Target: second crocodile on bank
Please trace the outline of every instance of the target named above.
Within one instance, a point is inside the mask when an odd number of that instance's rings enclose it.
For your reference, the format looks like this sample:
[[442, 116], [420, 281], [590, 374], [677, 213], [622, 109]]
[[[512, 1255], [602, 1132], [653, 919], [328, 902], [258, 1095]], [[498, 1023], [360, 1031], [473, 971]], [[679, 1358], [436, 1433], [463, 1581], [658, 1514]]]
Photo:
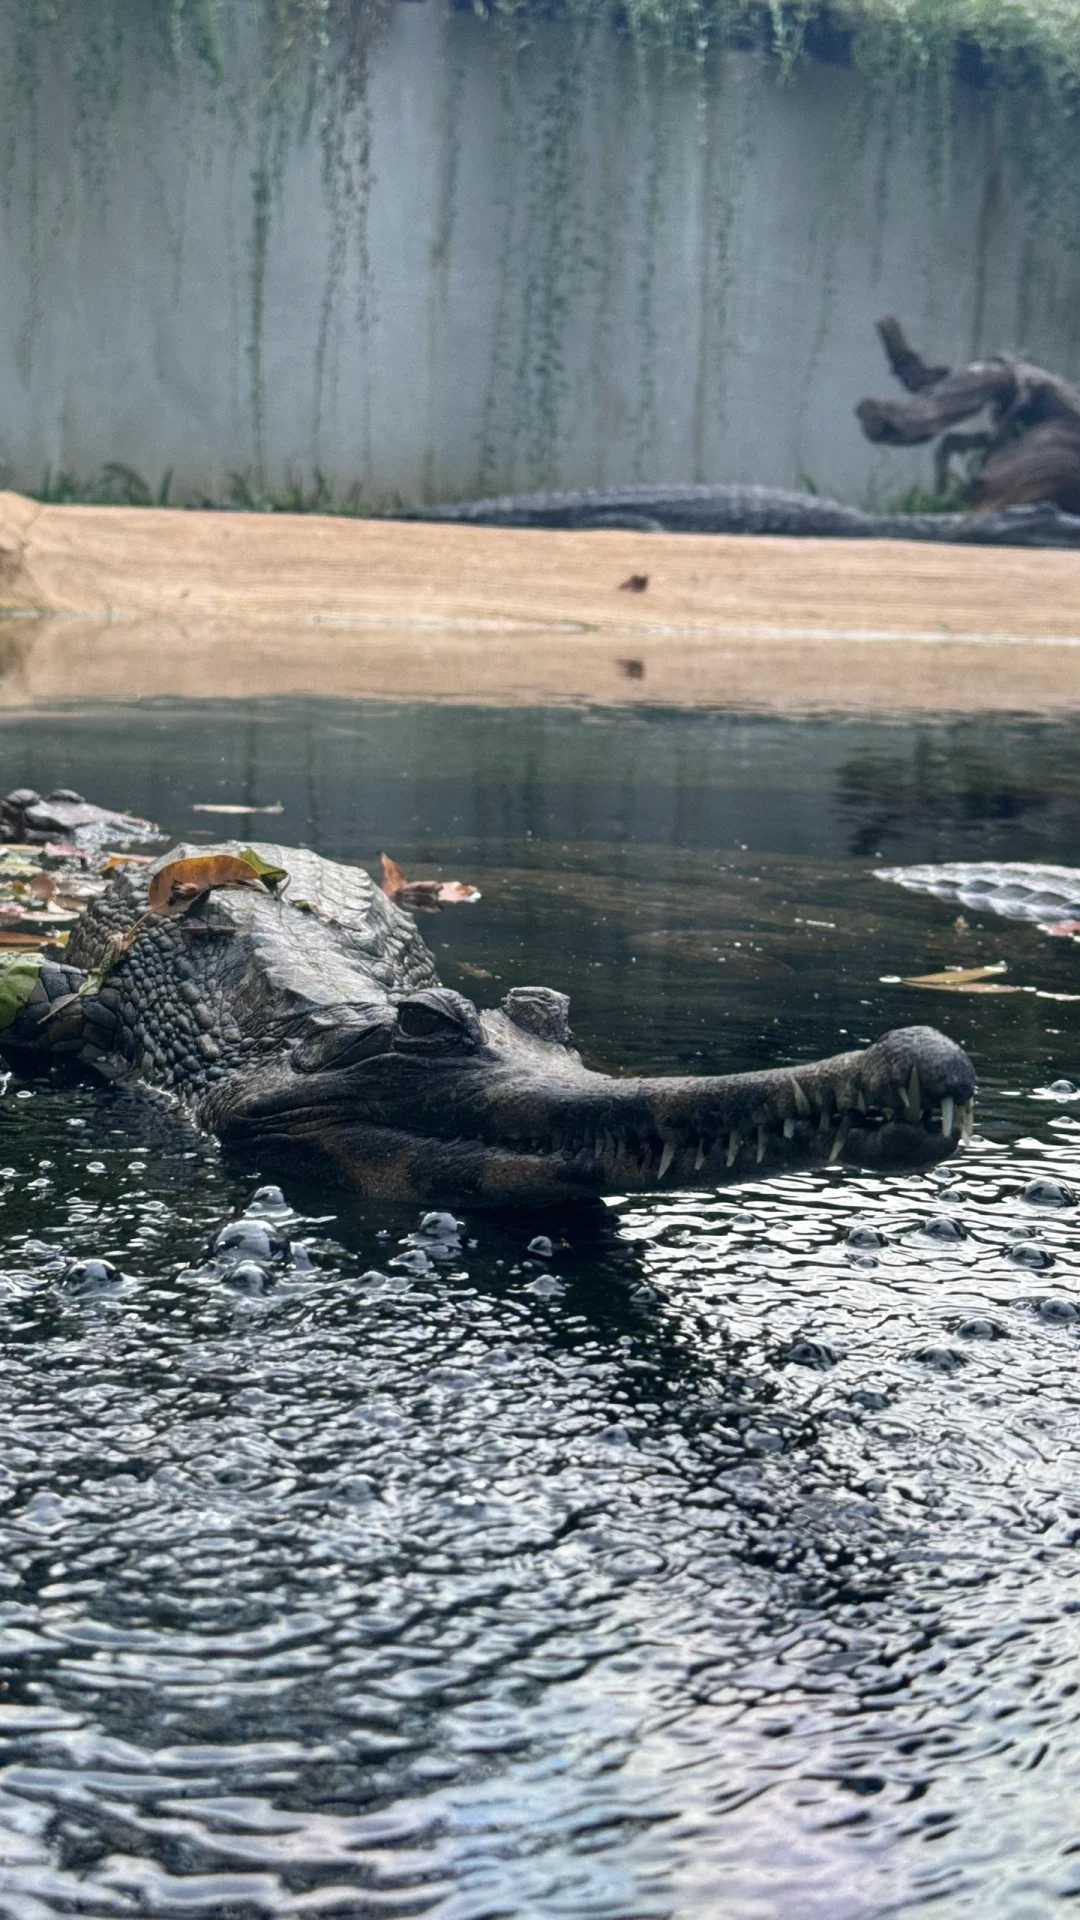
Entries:
[[1045, 503], [981, 513], [915, 512], [874, 513], [813, 493], [754, 485], [725, 484], [650, 486], [515, 494], [405, 510], [397, 518], [491, 527], [751, 535], [817, 538], [882, 539], [960, 544], [1074, 548], [1080, 545], [1080, 518]]

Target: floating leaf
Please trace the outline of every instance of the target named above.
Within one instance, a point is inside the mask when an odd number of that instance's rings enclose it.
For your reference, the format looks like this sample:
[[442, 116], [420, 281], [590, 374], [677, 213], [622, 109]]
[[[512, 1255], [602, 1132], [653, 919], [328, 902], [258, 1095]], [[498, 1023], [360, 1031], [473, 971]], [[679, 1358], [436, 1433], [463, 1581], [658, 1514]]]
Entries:
[[51, 927], [69, 924], [81, 916], [81, 908], [69, 909], [50, 904], [46, 905], [21, 907], [13, 903], [0, 904], [0, 925], [18, 925], [28, 927], [40, 927], [51, 931]]
[[383, 874], [382, 888], [389, 896], [393, 897], [403, 892], [409, 884], [400, 866], [389, 856], [382, 852], [380, 856]]
[[29, 999], [38, 981], [44, 959], [43, 954], [39, 951], [16, 956], [0, 956], [0, 1030], [10, 1027]]
[[650, 575], [632, 572], [619, 586], [618, 590], [626, 592], [641, 593], [648, 589]]
[[459, 881], [442, 882], [431, 880], [409, 882], [398, 864], [383, 852], [380, 856], [383, 872], [382, 890], [399, 906], [420, 911], [439, 912], [444, 904], [476, 903], [481, 897], [479, 890]]
[[151, 864], [154, 856], [126, 853], [111, 854], [100, 869], [102, 875], [108, 874], [128, 866], [141, 866]]
[[149, 911], [154, 915], [172, 917], [185, 912], [194, 899], [213, 888], [228, 887], [265, 887], [272, 892], [279, 879], [287, 877], [282, 869], [271, 867], [245, 848], [243, 855], [210, 854], [178, 859], [161, 868], [151, 879], [148, 898]]
[[194, 803], [191, 810], [202, 813], [225, 815], [281, 815], [284, 811], [283, 803], [277, 803], [259, 806], [234, 803]]
[[32, 879], [40, 873], [40, 865], [34, 860], [27, 857], [26, 851], [20, 848], [7, 848], [0, 851], [0, 881], [6, 882]]
[[979, 967], [949, 970], [906, 978], [903, 985], [939, 990], [974, 993], [1011, 993], [1021, 991], [1018, 987], [1002, 983], [998, 977], [1007, 971], [1007, 962], [998, 962]]

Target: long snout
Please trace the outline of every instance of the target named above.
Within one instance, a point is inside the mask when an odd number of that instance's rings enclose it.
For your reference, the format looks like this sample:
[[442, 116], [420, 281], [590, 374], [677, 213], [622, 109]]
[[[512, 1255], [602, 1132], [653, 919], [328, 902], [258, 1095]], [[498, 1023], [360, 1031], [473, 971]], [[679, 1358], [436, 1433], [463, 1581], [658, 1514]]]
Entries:
[[767, 1173], [846, 1162], [879, 1168], [930, 1165], [952, 1153], [970, 1127], [976, 1075], [965, 1052], [931, 1028], [910, 1028], [889, 1033], [871, 1047], [810, 1064], [734, 1076], [619, 1079], [584, 1071], [545, 1087], [513, 1074], [492, 1088], [482, 1132], [492, 1147], [557, 1163], [562, 1181], [599, 1192], [685, 1185], [707, 1186], [747, 1177], [756, 1167]]

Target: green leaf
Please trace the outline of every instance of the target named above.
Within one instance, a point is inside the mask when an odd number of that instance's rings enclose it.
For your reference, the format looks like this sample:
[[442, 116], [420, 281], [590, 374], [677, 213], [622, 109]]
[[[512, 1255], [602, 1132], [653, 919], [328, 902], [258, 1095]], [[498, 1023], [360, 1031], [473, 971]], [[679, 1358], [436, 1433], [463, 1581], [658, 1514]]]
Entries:
[[29, 999], [38, 981], [45, 958], [40, 952], [0, 954], [0, 1031], [11, 1026]]
[[251, 847], [243, 847], [239, 857], [252, 867], [256, 875], [271, 892], [275, 892], [289, 877], [286, 869], [267, 863]]

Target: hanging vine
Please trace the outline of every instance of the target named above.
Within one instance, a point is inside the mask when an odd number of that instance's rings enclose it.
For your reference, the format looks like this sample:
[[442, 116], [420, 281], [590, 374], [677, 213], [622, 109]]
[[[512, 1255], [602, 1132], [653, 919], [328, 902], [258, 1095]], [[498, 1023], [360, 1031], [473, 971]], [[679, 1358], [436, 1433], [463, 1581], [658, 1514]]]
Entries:
[[[626, 33], [642, 47], [672, 51], [700, 63], [701, 47], [758, 45], [776, 56], [780, 75], [796, 74], [808, 57], [850, 60], [883, 98], [917, 90], [935, 105], [938, 128], [948, 121], [947, 99], [958, 77], [994, 88], [1012, 104], [1016, 144], [1023, 151], [1034, 199], [1051, 179], [1060, 198], [1061, 172], [1080, 158], [1080, 0], [450, 0], [468, 11], [512, 21], [523, 46], [537, 20], [555, 18], [587, 32], [604, 23]], [[196, 73], [213, 89], [226, 88], [234, 110], [270, 114], [281, 131], [297, 132], [316, 116], [324, 138], [329, 120], [339, 122], [327, 149], [347, 169], [356, 166], [340, 137], [340, 123], [357, 115], [366, 94], [370, 49], [393, 0], [91, 0], [0, 0], [0, 87], [4, 110], [0, 154], [7, 174], [19, 147], [21, 113], [51, 64], [65, 71], [75, 103], [75, 145], [87, 176], [102, 182], [107, 172], [124, 74], [135, 47], [174, 74]], [[236, 56], [239, 47], [258, 49], [244, 77], [239, 79]]]
[[[702, 140], [710, 141], [709, 107], [730, 50], [753, 48], [791, 85], [813, 58], [853, 66], [861, 77], [860, 125], [918, 126], [939, 203], [948, 197], [958, 88], [993, 91], [996, 162], [1030, 209], [1030, 225], [1074, 249], [1080, 242], [1080, 0], [426, 0], [486, 18], [501, 50], [504, 111], [515, 116], [501, 211], [507, 255], [525, 226], [535, 244], [521, 288], [500, 284], [492, 364], [518, 370], [510, 438], [524, 470], [538, 483], [557, 473], [563, 429], [573, 412], [567, 343], [579, 287], [591, 277], [602, 294], [615, 270], [604, 244], [585, 231], [580, 182], [595, 158], [590, 105], [613, 32], [630, 46], [641, 81], [646, 168], [636, 315], [645, 350], [639, 461], [655, 440], [653, 242], [664, 209], [667, 121], [660, 99], [682, 67], [692, 79]], [[232, 127], [251, 159], [246, 288], [246, 413], [254, 480], [263, 487], [268, 397], [263, 337], [277, 216], [290, 154], [308, 136], [319, 142], [329, 232], [314, 362], [313, 461], [316, 466], [346, 299], [353, 309], [355, 351], [367, 355], [374, 314], [367, 234], [373, 177], [370, 89], [373, 55], [396, 0], [0, 0], [0, 197], [9, 197], [17, 180], [35, 225], [42, 146], [60, 103], [81, 182], [89, 195], [108, 200], [120, 148], [140, 133], [131, 105], [142, 76]], [[717, 283], [705, 282], [703, 301], [715, 302], [725, 274], [729, 222], [715, 155], [706, 165], [703, 188]], [[495, 478], [499, 379], [494, 374], [476, 450], [480, 475]], [[38, 262], [36, 230], [29, 239], [26, 353], [31, 352]], [[708, 356], [723, 352], [719, 322], [698, 375], [702, 419]], [[541, 21], [562, 27], [557, 52], [539, 50]], [[703, 441], [694, 451], [697, 468], [706, 466]]]

